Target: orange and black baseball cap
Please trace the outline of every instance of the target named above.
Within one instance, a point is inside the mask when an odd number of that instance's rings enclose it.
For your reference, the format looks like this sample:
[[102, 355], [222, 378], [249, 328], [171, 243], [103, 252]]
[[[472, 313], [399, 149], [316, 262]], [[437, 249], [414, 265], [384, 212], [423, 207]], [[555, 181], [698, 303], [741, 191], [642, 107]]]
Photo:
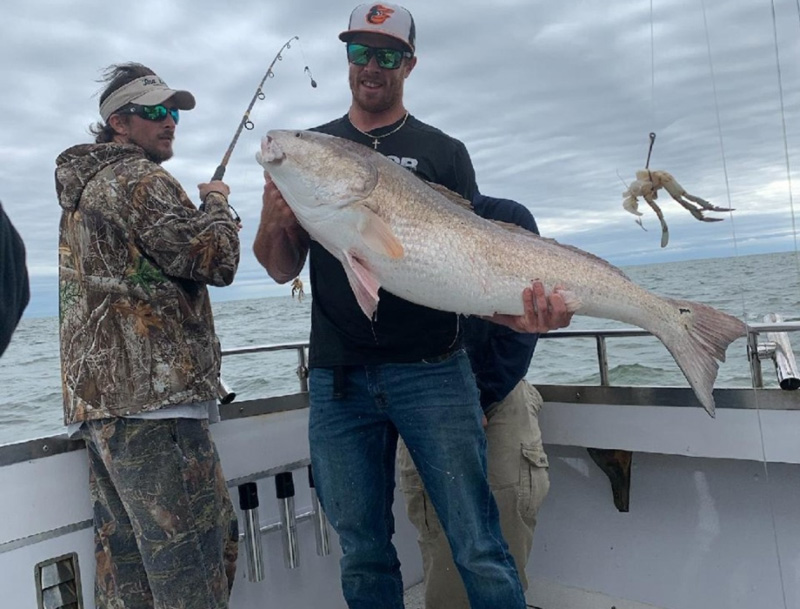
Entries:
[[384, 35], [398, 40], [407, 46], [412, 53], [415, 51], [415, 24], [411, 13], [402, 6], [388, 3], [381, 3], [377, 4], [363, 4], [356, 7], [351, 13], [348, 29], [339, 35], [339, 39], [348, 43], [357, 33], [374, 33]]

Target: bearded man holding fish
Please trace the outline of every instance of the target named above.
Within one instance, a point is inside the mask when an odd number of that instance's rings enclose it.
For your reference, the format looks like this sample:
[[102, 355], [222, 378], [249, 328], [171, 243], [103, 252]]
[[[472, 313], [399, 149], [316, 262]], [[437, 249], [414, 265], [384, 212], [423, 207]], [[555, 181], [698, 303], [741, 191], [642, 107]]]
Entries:
[[[408, 448], [447, 537], [472, 608], [525, 608], [524, 592], [513, 559], [501, 534], [497, 507], [487, 481], [486, 442], [478, 390], [463, 346], [460, 315], [413, 303], [370, 282], [370, 274], [355, 255], [344, 265], [321, 234], [311, 239], [277, 186], [269, 178], [265, 187], [261, 221], [253, 248], [257, 258], [274, 280], [284, 284], [297, 277], [308, 255], [313, 299], [309, 381], [310, 407], [309, 436], [313, 469], [322, 506], [338, 534], [342, 549], [341, 573], [343, 593], [350, 609], [403, 608], [403, 589], [398, 558], [391, 540], [394, 530], [392, 507], [396, 445], [400, 435]], [[370, 147], [423, 179], [471, 200], [476, 192], [474, 169], [464, 144], [411, 116], [402, 104], [404, 83], [416, 65], [414, 19], [405, 8], [387, 3], [358, 5], [351, 14], [348, 29], [339, 36], [346, 43], [352, 101], [348, 114], [313, 130]], [[542, 332], [568, 325], [572, 315], [557, 289], [548, 296], [539, 282], [519, 292], [522, 314], [489, 315], [490, 319], [519, 331]], [[377, 220], [368, 240], [390, 259], [402, 257], [402, 245], [391, 239]], [[262, 164], [280, 160], [264, 157]], [[337, 188], [334, 176], [328, 186]]]

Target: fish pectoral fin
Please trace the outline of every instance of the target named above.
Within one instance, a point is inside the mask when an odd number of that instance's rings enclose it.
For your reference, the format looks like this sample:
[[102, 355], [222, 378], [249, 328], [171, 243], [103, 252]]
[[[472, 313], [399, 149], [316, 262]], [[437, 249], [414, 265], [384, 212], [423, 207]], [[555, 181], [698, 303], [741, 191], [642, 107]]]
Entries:
[[362, 311], [371, 320], [378, 306], [379, 297], [378, 292], [381, 286], [376, 276], [362, 262], [359, 258], [348, 251], [344, 253], [346, 262], [343, 266], [350, 286]]
[[358, 226], [358, 230], [364, 241], [365, 245], [375, 252], [386, 256], [392, 259], [398, 259], [403, 257], [404, 253], [404, 248], [387, 223], [375, 213], [367, 208], [361, 209], [361, 218]]

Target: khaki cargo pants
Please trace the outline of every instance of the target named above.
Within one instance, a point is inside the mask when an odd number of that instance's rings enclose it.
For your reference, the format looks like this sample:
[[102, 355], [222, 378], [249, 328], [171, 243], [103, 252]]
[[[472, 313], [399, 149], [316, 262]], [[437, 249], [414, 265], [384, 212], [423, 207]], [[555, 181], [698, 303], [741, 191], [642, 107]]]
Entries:
[[117, 418], [86, 422], [83, 427], [90, 467], [90, 492], [94, 513], [96, 569], [95, 604], [100, 609], [227, 609], [238, 550], [238, 526], [217, 453], [206, 420], [186, 419], [149, 420], [130, 418]]
[[[487, 445], [488, 477], [499, 511], [501, 528], [517, 567], [524, 590], [528, 585], [525, 569], [532, 545], [537, 513], [549, 489], [548, 460], [543, 448], [538, 419], [542, 399], [537, 390], [523, 379], [504, 400], [492, 405], [487, 413]], [[398, 450], [398, 467], [409, 518], [419, 532], [418, 540], [423, 560], [426, 609], [469, 609], [469, 603], [464, 586], [452, 559], [451, 550], [408, 451], [401, 441]]]

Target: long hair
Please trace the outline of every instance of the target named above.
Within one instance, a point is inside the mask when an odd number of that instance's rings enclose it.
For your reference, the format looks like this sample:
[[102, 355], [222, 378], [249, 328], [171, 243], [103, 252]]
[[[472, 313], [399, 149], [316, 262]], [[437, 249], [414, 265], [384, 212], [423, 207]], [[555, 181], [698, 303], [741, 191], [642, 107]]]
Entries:
[[[104, 69], [102, 78], [97, 82], [104, 82], [108, 83], [100, 95], [99, 105], [102, 105], [105, 100], [114, 92], [121, 87], [143, 76], [155, 75], [155, 71], [139, 63], [131, 62], [123, 64], [114, 64]], [[94, 135], [96, 143], [107, 143], [112, 141], [116, 133], [112, 127], [101, 122], [97, 122], [89, 127], [90, 133]]]

